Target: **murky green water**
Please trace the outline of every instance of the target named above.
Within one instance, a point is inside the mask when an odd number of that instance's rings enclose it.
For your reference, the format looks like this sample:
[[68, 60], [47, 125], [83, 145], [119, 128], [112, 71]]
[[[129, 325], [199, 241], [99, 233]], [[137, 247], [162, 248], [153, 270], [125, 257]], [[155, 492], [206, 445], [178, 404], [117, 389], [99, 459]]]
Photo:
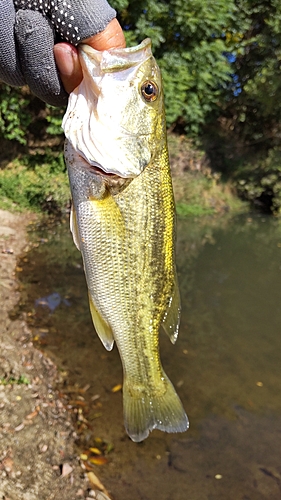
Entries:
[[94, 333], [88, 308], [86, 288], [79, 254], [74, 247], [66, 223], [40, 232], [38, 238], [39, 246], [31, 250], [22, 264], [22, 307], [29, 312], [36, 342], [55, 359], [61, 370], [65, 389], [76, 382], [81, 388], [90, 383], [90, 388], [82, 394], [81, 409], [83, 417], [87, 420], [80, 438], [81, 445], [86, 449], [92, 445], [96, 436], [114, 444], [114, 450], [108, 457], [108, 463], [95, 469], [116, 500], [266, 500], [281, 499], [281, 223], [271, 218], [241, 216], [233, 219], [201, 221], [180, 220], [178, 224], [178, 266], [183, 308], [180, 335], [176, 345], [172, 345], [163, 333], [161, 337], [161, 356], [165, 370], [174, 383], [186, 409], [191, 425], [190, 430], [183, 435], [167, 435], [156, 430], [141, 444], [132, 443], [123, 431], [122, 392], [113, 393], [111, 389], [122, 380], [122, 370], [117, 349], [107, 353]]

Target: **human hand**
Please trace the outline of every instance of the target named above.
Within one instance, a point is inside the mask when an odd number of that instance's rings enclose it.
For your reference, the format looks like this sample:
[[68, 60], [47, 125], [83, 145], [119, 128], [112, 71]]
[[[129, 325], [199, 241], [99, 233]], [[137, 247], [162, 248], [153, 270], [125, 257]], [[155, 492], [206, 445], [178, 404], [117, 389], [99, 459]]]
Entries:
[[[117, 46], [125, 46], [122, 30], [119, 24], [115, 19], [115, 12], [108, 4], [106, 0], [0, 0], [1, 23], [0, 32], [0, 79], [8, 84], [16, 86], [28, 84], [32, 92], [46, 102], [53, 105], [61, 105], [66, 104], [68, 95], [66, 91], [71, 91], [78, 84], [82, 77], [76, 49], [73, 47], [81, 41], [85, 41], [98, 50], [103, 50], [112, 47], [111, 43], [118, 40]], [[73, 44], [59, 43], [55, 47], [56, 60], [61, 73], [60, 79], [55, 62], [53, 49], [55, 43], [65, 41]]]
[[[64, 88], [69, 93], [73, 91], [78, 86], [82, 79], [82, 71], [78, 57], [77, 49], [72, 45], [65, 43], [59, 43], [54, 46], [54, 51], [55, 59]], [[121, 27], [117, 20], [113, 19], [102, 32], [82, 41], [97, 50], [108, 50], [114, 48], [122, 48], [126, 46], [124, 35]]]

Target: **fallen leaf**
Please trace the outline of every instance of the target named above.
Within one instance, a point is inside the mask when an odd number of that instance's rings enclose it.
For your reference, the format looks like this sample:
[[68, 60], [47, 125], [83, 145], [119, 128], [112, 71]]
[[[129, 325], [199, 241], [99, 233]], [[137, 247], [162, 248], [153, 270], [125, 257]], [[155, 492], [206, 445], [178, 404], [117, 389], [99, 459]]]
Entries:
[[102, 456], [98, 456], [96, 457], [92, 457], [88, 459], [89, 462], [95, 465], [103, 465], [107, 463], [108, 461], [106, 457]]
[[97, 394], [91, 397], [91, 401], [94, 401], [100, 398], [100, 396], [101, 395]]
[[28, 414], [25, 418], [29, 420], [32, 419], [38, 415], [38, 411], [36, 410], [35, 409], [32, 413]]
[[111, 392], [115, 393], [116, 392], [120, 391], [122, 388], [122, 384], [118, 384], [114, 386], [111, 390]]
[[105, 453], [107, 454], [111, 452], [114, 448], [114, 447], [113, 443], [108, 443], [106, 447]]
[[65, 477], [70, 474], [73, 470], [73, 466], [72, 468], [68, 463], [64, 463], [62, 467], [62, 472], [61, 476], [64, 477]]
[[93, 488], [98, 489], [98, 490], [104, 492], [107, 496], [108, 492], [107, 491], [101, 482], [95, 474], [93, 471], [87, 473], [87, 476], [90, 483]]
[[70, 400], [69, 403], [70, 404], [74, 406], [76, 405], [77, 406], [85, 406], [88, 404], [84, 401], [80, 400]]
[[97, 455], [101, 455], [101, 451], [97, 448], [96, 447], [92, 447], [88, 449], [93, 453]]
[[86, 461], [83, 461], [81, 464], [81, 468], [82, 468], [87, 471], [93, 471], [94, 465], [95, 464], [91, 464]]
[[18, 425], [14, 430], [17, 432], [23, 429], [24, 428], [24, 424], [22, 423]]

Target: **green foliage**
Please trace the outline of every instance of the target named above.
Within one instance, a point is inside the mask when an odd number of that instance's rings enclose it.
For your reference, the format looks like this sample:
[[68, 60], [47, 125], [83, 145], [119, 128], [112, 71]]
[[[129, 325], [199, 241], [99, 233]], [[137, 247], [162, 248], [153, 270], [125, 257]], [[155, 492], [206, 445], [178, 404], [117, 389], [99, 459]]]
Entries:
[[233, 87], [228, 89], [228, 93], [223, 96], [223, 102], [224, 114], [232, 121], [231, 128], [234, 132], [246, 145], [255, 141], [263, 141], [266, 148], [273, 145], [274, 141], [272, 132], [274, 128], [274, 135], [279, 143], [280, 140], [281, 104], [281, 4], [279, 0], [264, 1], [242, 0], [236, 0], [238, 16], [233, 19], [228, 32], [232, 53], [236, 54], [236, 59], [232, 65], [236, 78], [240, 86], [240, 93], [232, 95]]
[[56, 211], [64, 209], [68, 202], [70, 197], [67, 176], [64, 170], [62, 153], [56, 157], [52, 155], [42, 157], [46, 163], [41, 163], [42, 155], [36, 155], [30, 162], [30, 157], [23, 158], [22, 160], [16, 160], [8, 166], [4, 170], [0, 170], [0, 197], [11, 200], [17, 207], [26, 208], [36, 210]]
[[9, 87], [8, 85], [0, 84], [0, 134], [6, 139], [11, 140], [15, 140], [22, 144], [26, 144], [26, 129], [32, 120], [30, 112], [26, 109], [29, 103], [28, 95], [27, 97], [22, 90]]
[[47, 104], [46, 105], [46, 118], [48, 125], [46, 128], [46, 132], [51, 135], [56, 135], [58, 136], [63, 135], [62, 122], [63, 117], [65, 110], [64, 108], [56, 108]]
[[237, 183], [239, 192], [242, 197], [252, 202], [266, 203], [269, 209], [276, 214], [281, 215], [281, 148], [272, 148], [265, 157], [256, 160], [255, 164], [246, 164], [238, 175], [237, 174], [238, 179]]
[[229, 52], [236, 56], [232, 64], [233, 82], [221, 94], [221, 107], [219, 119], [220, 126], [214, 121], [214, 117], [210, 117], [213, 122], [212, 134], [213, 140], [210, 149], [214, 166], [220, 164], [221, 168], [238, 180], [238, 191], [246, 199], [255, 202], [256, 206], [280, 213], [280, 177], [279, 166], [280, 160], [281, 114], [281, 4], [279, 0], [264, 1], [256, 0], [236, 0], [237, 15], [228, 26], [225, 33]]
[[163, 1], [134, 0], [127, 2], [112, 1], [112, 5], [119, 9], [119, 18], [124, 29], [128, 45], [136, 44], [146, 37], [150, 37], [152, 41], [154, 54], [162, 70], [163, 75], [167, 118], [167, 122], [169, 126], [180, 120], [189, 134], [198, 133], [206, 118], [207, 114], [217, 106], [219, 96], [223, 87], [230, 79], [230, 65], [222, 53], [227, 49], [224, 33], [225, 27], [231, 22], [235, 12], [235, 6], [233, 1], [227, 2], [219, 0], [210, 4], [209, 0], [181, 0]]
[[177, 214], [182, 217], [189, 216], [198, 216], [215, 214], [219, 214], [227, 212], [231, 213], [244, 211], [247, 207], [241, 201], [237, 199], [233, 183], [221, 181], [221, 175], [212, 171], [207, 158], [199, 144], [196, 145], [194, 141], [183, 136], [179, 136], [175, 134], [168, 134], [168, 139], [170, 162], [173, 174], [173, 184], [175, 196]]

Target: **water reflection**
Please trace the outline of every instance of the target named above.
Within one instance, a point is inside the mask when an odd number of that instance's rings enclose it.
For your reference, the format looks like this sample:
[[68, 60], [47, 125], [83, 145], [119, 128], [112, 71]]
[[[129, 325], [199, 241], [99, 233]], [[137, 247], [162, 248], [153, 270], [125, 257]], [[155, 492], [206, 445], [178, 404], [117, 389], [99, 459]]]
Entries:
[[[180, 335], [176, 346], [172, 346], [166, 336], [161, 336], [161, 356], [165, 370], [176, 386], [191, 422], [191, 429], [183, 435], [167, 435], [155, 430], [143, 444], [135, 445], [124, 433], [121, 392], [111, 392], [111, 388], [122, 381], [122, 370], [117, 350], [107, 353], [94, 333], [88, 308], [86, 288], [80, 257], [73, 244], [66, 224], [53, 228], [48, 232], [42, 229], [37, 239], [44, 242], [28, 254], [22, 275], [24, 308], [29, 311], [35, 337], [42, 348], [55, 358], [62, 371], [67, 374], [64, 385], [77, 383], [82, 387], [90, 383], [90, 387], [84, 395], [87, 406], [87, 419], [92, 424], [80, 435], [83, 446], [88, 447], [97, 436], [113, 443], [115, 448], [107, 465], [97, 469], [108, 489], [112, 491], [116, 500], [153, 499], [159, 497], [163, 500], [279, 499], [281, 494], [281, 471], [280, 460], [281, 438], [281, 379], [280, 375], [281, 357], [281, 226], [279, 221], [268, 218], [240, 216], [233, 219], [198, 221], [180, 220], [178, 224], [178, 266], [183, 308]], [[39, 297], [48, 298], [54, 290], [70, 303], [61, 303], [51, 314], [42, 304], [34, 310], [33, 304]]]

